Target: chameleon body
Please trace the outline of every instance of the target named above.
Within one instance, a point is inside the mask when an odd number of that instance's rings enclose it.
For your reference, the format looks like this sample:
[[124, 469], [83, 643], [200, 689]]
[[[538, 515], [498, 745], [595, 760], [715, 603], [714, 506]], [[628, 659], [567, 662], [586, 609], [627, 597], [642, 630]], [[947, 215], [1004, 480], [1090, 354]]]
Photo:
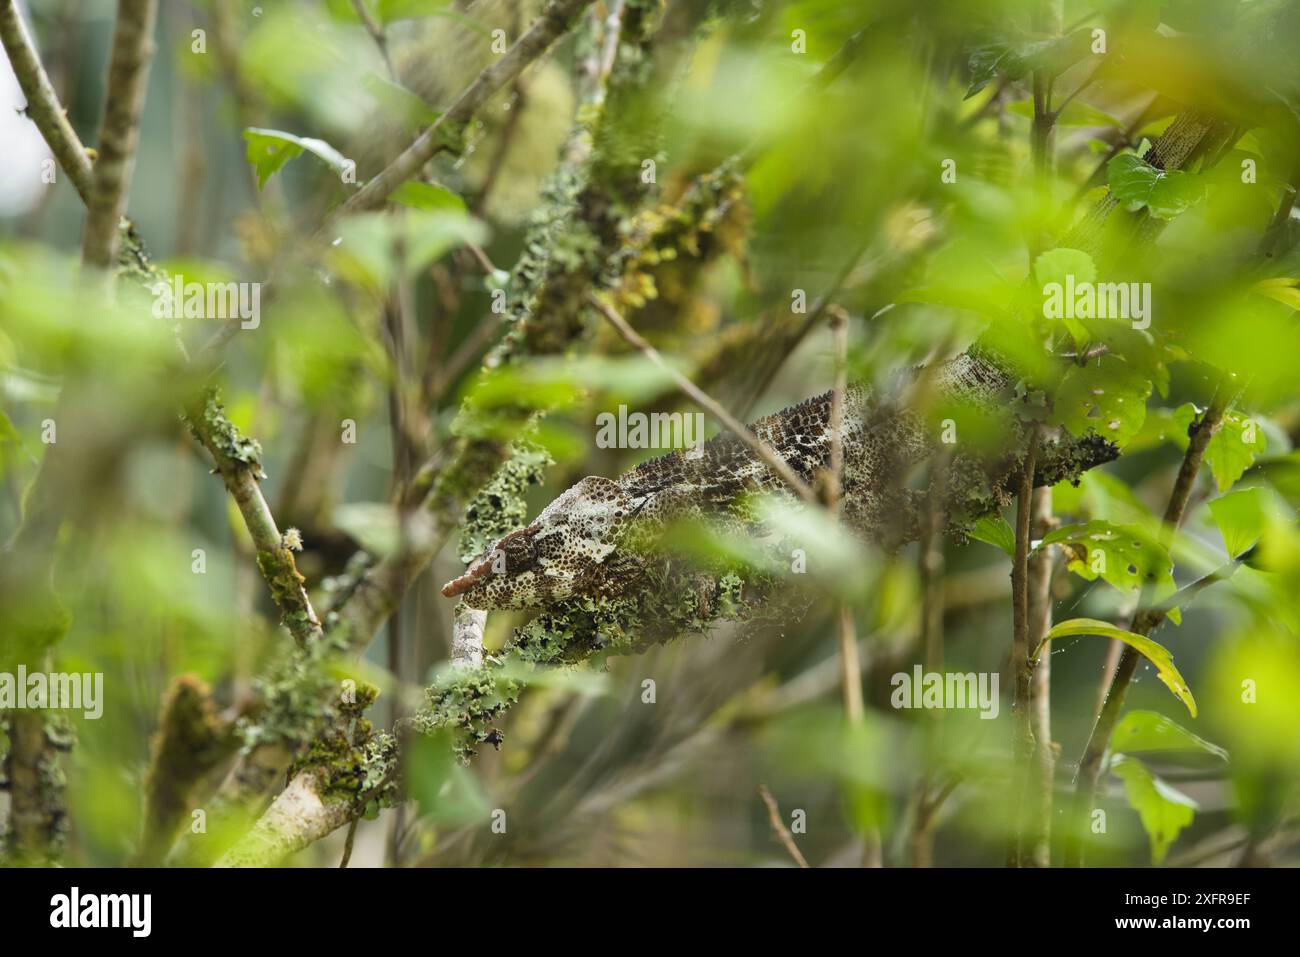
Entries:
[[[616, 594], [634, 583], [648, 558], [640, 531], [686, 522], [730, 524], [756, 532], [749, 506], [754, 492], [793, 496], [783, 480], [738, 437], [724, 432], [692, 454], [681, 450], [640, 464], [616, 479], [587, 476], [560, 495], [530, 524], [499, 539], [458, 578], [444, 586], [443, 593], [479, 610], [547, 608], [572, 597]], [[891, 550], [915, 538], [936, 465], [943, 463], [942, 504], [950, 525], [959, 527], [1008, 502], [1022, 467], [1029, 424], [1014, 412], [1013, 378], [989, 357], [969, 351], [931, 369], [901, 376], [898, 387], [877, 391], [856, 385], [845, 391], [840, 429], [843, 456], [841, 520], [854, 534]], [[830, 464], [832, 448], [832, 393], [828, 392], [758, 420], [749, 428], [811, 485]], [[1115, 447], [1092, 433], [1081, 439], [1045, 427], [1034, 478], [1037, 485], [1054, 483], [1115, 457]], [[985, 437], [981, 442], [954, 437], [945, 445], [944, 428], [960, 433], [958, 422]], [[914, 400], [922, 379], [931, 400], [926, 409]]]

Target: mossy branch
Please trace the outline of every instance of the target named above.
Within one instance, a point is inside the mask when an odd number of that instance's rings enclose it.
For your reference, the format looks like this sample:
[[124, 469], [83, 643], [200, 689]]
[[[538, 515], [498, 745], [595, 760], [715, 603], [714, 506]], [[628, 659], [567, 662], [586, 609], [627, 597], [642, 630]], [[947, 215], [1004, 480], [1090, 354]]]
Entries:
[[186, 815], [195, 805], [196, 792], [203, 780], [234, 754], [238, 746], [233, 721], [218, 713], [209, 688], [196, 675], [179, 675], [173, 682], [164, 700], [155, 737], [150, 766], [145, 778], [145, 802], [144, 827], [136, 864], [156, 866], [163, 861]]
[[282, 616], [282, 622], [301, 646], [320, 639], [323, 630], [306, 589], [304, 579], [297, 569], [292, 550], [288, 547], [260, 487], [259, 480], [265, 476], [260, 465], [261, 447], [257, 441], [247, 437], [227, 418], [216, 390], [208, 388], [191, 407], [186, 418], [195, 436], [209, 453], [240, 513], [254, 545], [258, 567]]

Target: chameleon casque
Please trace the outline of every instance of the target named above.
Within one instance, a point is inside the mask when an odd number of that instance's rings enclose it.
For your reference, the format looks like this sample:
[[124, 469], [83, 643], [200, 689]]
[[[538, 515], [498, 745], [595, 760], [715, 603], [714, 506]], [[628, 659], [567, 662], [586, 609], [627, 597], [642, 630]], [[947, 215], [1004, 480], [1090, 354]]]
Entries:
[[[444, 586], [443, 593], [479, 610], [549, 608], [574, 597], [619, 595], [643, 577], [655, 551], [644, 544], [656, 532], [682, 522], [739, 527], [748, 535], [763, 534], [749, 505], [753, 492], [794, 496], [782, 480], [737, 437], [726, 432], [709, 441], [692, 457], [681, 450], [643, 463], [616, 478], [584, 477], [548, 505], [533, 522], [498, 539], [458, 577]], [[840, 520], [855, 534], [890, 551], [915, 538], [931, 487], [929, 474], [943, 463], [942, 500], [949, 528], [960, 532], [976, 519], [1009, 502], [1024, 460], [1032, 415], [1017, 413], [1016, 379], [994, 355], [973, 348], [932, 368], [911, 370], [887, 390], [852, 385], [845, 393], [842, 421], [843, 479]], [[750, 429], [811, 485], [830, 462], [832, 393], [828, 392], [756, 421]], [[1116, 457], [1116, 447], [1092, 432], [1081, 438], [1044, 425], [1035, 470], [1035, 485], [1052, 484]], [[947, 444], [940, 438], [945, 424], [958, 435]], [[914, 401], [924, 380], [929, 401]]]

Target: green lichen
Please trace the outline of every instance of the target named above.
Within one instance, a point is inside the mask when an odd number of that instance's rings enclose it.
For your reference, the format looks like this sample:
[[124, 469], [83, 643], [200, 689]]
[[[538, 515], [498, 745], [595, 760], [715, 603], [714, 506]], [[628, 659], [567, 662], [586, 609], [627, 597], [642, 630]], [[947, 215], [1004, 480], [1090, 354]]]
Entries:
[[336, 724], [340, 715], [340, 679], [334, 666], [349, 649], [349, 629], [339, 625], [325, 633], [322, 638], [308, 645], [281, 649], [278, 657], [254, 687], [262, 704], [256, 713], [241, 719], [237, 729], [246, 747], [265, 745], [283, 745], [295, 750], [301, 741], [309, 739], [318, 729]]
[[168, 281], [167, 273], [156, 266], [133, 222], [123, 216], [119, 229], [118, 269], [117, 274], [119, 280], [133, 281], [150, 289], [157, 281]]
[[511, 275], [506, 319], [510, 330], [486, 361], [491, 368], [526, 355], [554, 355], [562, 352], [583, 333], [584, 295], [594, 287], [608, 287], [619, 279], [616, 257], [625, 240], [625, 223], [637, 210], [650, 190], [642, 178], [642, 161], [655, 157], [660, 118], [645, 116], [645, 80], [652, 67], [650, 44], [660, 3], [635, 0], [624, 7], [619, 49], [603, 108], [582, 110], [570, 144], [590, 139], [593, 145], [588, 160], [579, 166], [564, 162], [542, 189], [542, 203], [525, 237], [524, 251]]
[[322, 799], [391, 806], [399, 798], [396, 774], [398, 748], [396, 738], [387, 731], [376, 731], [363, 713], [377, 700], [378, 688], [365, 683], [357, 687], [355, 696], [337, 704], [338, 720], [315, 737], [307, 749], [294, 764], [290, 773], [312, 772]]
[[244, 435], [227, 417], [217, 388], [206, 389], [196, 409], [187, 417], [190, 428], [201, 443], [211, 448], [225, 460], [242, 464], [252, 469], [255, 477], [264, 478], [261, 466], [262, 447], [258, 441]]
[[444, 729], [452, 732], [457, 753], [464, 759], [472, 757], [483, 744], [499, 745], [503, 737], [494, 722], [518, 697], [524, 686], [502, 660], [489, 658], [482, 665], [471, 668], [455, 668], [445, 671], [426, 691], [427, 704], [409, 720], [410, 727], [426, 735]]
[[[44, 744], [38, 759], [35, 804], [41, 811], [41, 840], [39, 850], [8, 858], [0, 852], [0, 863], [14, 863], [26, 866], [47, 866], [57, 863], [66, 848], [71, 829], [66, 806], [67, 781], [62, 755], [71, 751], [76, 743], [75, 732], [72, 725], [64, 715], [54, 712], [42, 712], [41, 717]], [[8, 747], [0, 753], [0, 787], [9, 787], [13, 779], [10, 763], [12, 754]], [[0, 831], [0, 849], [10, 847], [10, 833]]]
[[[437, 476], [426, 498], [426, 508], [433, 514], [449, 524], [456, 518], [460, 505], [473, 496], [491, 477], [508, 454], [508, 445], [491, 438], [461, 434], [457, 439], [451, 459]], [[458, 428], [466, 428], [466, 413], [462, 412], [458, 420]]]
[[511, 456], [473, 498], [467, 507], [461, 535], [460, 560], [467, 563], [484, 553], [491, 544], [506, 534], [526, 524], [527, 514], [526, 494], [529, 488], [541, 484], [545, 476], [545, 470], [552, 462], [550, 455], [543, 449], [525, 440], [516, 443]]
[[484, 744], [500, 745], [503, 737], [497, 723], [539, 670], [579, 665], [594, 666], [609, 656], [637, 654], [654, 645], [692, 634], [705, 634], [720, 620], [752, 620], [765, 599], [769, 599], [780, 577], [774, 571], [704, 570], [681, 571], [681, 562], [648, 562], [637, 587], [622, 594], [598, 594], [564, 601], [516, 630], [504, 653], [476, 668], [448, 670], [426, 691], [427, 703], [410, 721], [411, 727], [425, 734], [448, 729], [455, 735], [457, 753], [467, 761]]
[[286, 546], [271, 550], [259, 550], [256, 554], [257, 565], [271, 592], [272, 597], [277, 607], [283, 609], [282, 621], [295, 636], [311, 625], [311, 617], [301, 603], [300, 596], [306, 580], [298, 571], [292, 552]]

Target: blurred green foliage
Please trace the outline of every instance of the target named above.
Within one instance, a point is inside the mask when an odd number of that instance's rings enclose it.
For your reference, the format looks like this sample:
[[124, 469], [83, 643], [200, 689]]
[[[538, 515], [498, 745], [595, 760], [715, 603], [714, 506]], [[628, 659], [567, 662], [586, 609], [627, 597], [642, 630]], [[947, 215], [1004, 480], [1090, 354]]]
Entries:
[[[791, 310], [798, 291], [811, 303], [845, 274], [834, 299], [851, 317], [848, 364], [854, 378], [883, 387], [901, 370], [983, 342], [1014, 363], [1025, 414], [1115, 442], [1121, 457], [1052, 491], [1059, 529], [1041, 538], [1063, 560], [1052, 589], [1056, 620], [1099, 619], [1111, 629], [1060, 634], [1042, 651], [1052, 661], [1052, 738], [1060, 747], [1058, 803], [1092, 725], [1109, 635], [1141, 599], [1156, 601], [1232, 562], [1235, 573], [1182, 601], [1151, 642], [1173, 661], [1142, 665], [1110, 752], [1099, 802], [1112, 821], [1088, 839], [1089, 862], [1115, 864], [1228, 862], [1244, 851], [1293, 865], [1300, 858], [1300, 221], [1289, 211], [1300, 173], [1300, 12], [1285, 0], [739, 0], [684, 4], [686, 40], [664, 81], [637, 90], [636, 145], [655, 163], [644, 208], [622, 210], [608, 268], [629, 319], [667, 358], [739, 414], [777, 410], [832, 385], [835, 348], [828, 330]], [[233, 709], [289, 640], [278, 628], [239, 516], [178, 410], [202, 385], [220, 384], [231, 419], [265, 447], [263, 488], [281, 528], [301, 528], [300, 566], [320, 610], [346, 585], [347, 561], [361, 548], [382, 556], [401, 543], [401, 481], [466, 437], [505, 446], [523, 437], [538, 479], [486, 490], [462, 542], [453, 534], [358, 669], [386, 673], [377, 727], [425, 704], [422, 689], [449, 655], [453, 606], [432, 585], [454, 577], [488, 540], [586, 475], [614, 476], [654, 453], [597, 447], [594, 417], [623, 405], [646, 410], [689, 411], [666, 376], [588, 314], [568, 317], [580, 332], [551, 355], [479, 367], [499, 333], [498, 291], [526, 302], [532, 277], [505, 273], [523, 255], [580, 264], [591, 238], [574, 226], [590, 209], [541, 190], [572, 146], [588, 21], [465, 130], [461, 154], [439, 155], [385, 210], [344, 217], [312, 244], [315, 227], [496, 56], [489, 51], [498, 26], [513, 43], [539, 4], [374, 0], [368, 4], [400, 66], [395, 79], [350, 3], [164, 4], [129, 214], [159, 264], [188, 282], [265, 282], [259, 328], [237, 332], [197, 378], [176, 347], [198, 355], [218, 324], [158, 319], [149, 289], [121, 281], [113, 298], [83, 280], [77, 256], [83, 211], [63, 177], [24, 215], [0, 219], [0, 539], [21, 529], [30, 489], [52, 447], [71, 463], [56, 493], [66, 518], [56, 542], [53, 589], [70, 616], [53, 654], [59, 670], [104, 672], [108, 704], [100, 721], [74, 720], [77, 745], [65, 756], [74, 824], [70, 861], [122, 864], [141, 831], [141, 794], [159, 703], [174, 676], [193, 672]], [[1011, 735], [1008, 576], [1014, 506], [944, 545], [943, 595], [925, 591], [914, 545], [888, 555], [843, 533], [821, 512], [753, 503], [765, 533], [676, 530], [670, 542], [682, 555], [713, 562], [739, 580], [757, 573], [799, 593], [808, 612], [795, 622], [758, 615], [640, 654], [634, 634], [596, 655], [599, 685], [570, 681], [571, 671], [502, 671], [520, 693], [513, 709], [488, 715], [507, 735], [502, 751], [483, 750], [469, 770], [451, 761], [451, 734], [420, 738], [409, 753], [409, 807], [359, 827], [358, 860], [458, 864], [786, 864], [755, 790], [761, 784], [808, 823], [794, 838], [814, 864], [857, 861], [876, 834], [887, 863], [909, 864], [919, 785], [953, 782], [937, 821], [936, 864], [1002, 862]], [[94, 143], [111, 4], [32, 0], [32, 21], [72, 124]], [[945, 671], [999, 673], [1006, 708], [993, 720], [947, 712], [936, 735], [931, 715], [889, 706], [889, 678], [923, 659], [918, 643], [926, 604], [941, 601]], [[693, 183], [735, 155], [742, 188], [735, 208], [706, 210], [721, 232], [645, 258], [647, 230], [667, 219]], [[1093, 316], [1050, 319], [1043, 287], [1062, 282], [1150, 283], [1150, 328]], [[1191, 427], [1219, 391], [1232, 399], [1181, 528], [1159, 527]], [[850, 724], [840, 709], [836, 607], [850, 608], [865, 664], [866, 717]], [[1189, 114], [1214, 117], [1222, 142], [1165, 171], [1148, 154], [1176, 121]], [[1034, 77], [1048, 77], [1055, 115], [1051, 164], [1036, 167]], [[486, 642], [501, 652], [518, 627], [537, 640], [535, 660], [550, 660], [542, 626], [517, 613], [492, 614]], [[962, 441], [997, 449], [1002, 423], [954, 411]], [[1096, 248], [1079, 249], [1076, 231], [1099, 202], [1120, 207]], [[4, 592], [6, 626], [47, 610], [37, 591]], [[816, 76], [852, 35], [853, 61], [832, 83]], [[306, 849], [299, 863], [334, 863], [342, 835]], [[489, 812], [510, 807], [505, 835], [489, 831]], [[0, 158], [0, 177], [37, 176]], [[9, 550], [0, 559], [13, 569], [32, 558]]]

